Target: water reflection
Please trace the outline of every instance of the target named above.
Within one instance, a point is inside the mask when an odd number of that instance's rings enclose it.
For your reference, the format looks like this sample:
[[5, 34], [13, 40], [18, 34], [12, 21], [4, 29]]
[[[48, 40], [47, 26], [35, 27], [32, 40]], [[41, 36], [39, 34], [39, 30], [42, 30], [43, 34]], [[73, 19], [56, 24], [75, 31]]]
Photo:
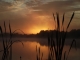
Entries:
[[42, 46], [38, 43], [36, 42], [32, 42], [26, 41], [28, 42], [22, 42], [24, 43], [24, 47], [20, 44], [22, 43], [15, 43], [13, 46], [13, 60], [19, 60], [20, 58], [18, 57], [22, 56], [22, 60], [36, 60], [36, 45], [39, 47], [41, 47], [41, 52], [45, 53], [44, 54], [43, 59], [46, 60], [48, 50], [47, 46]]
[[[34, 42], [27, 41], [23, 41], [24, 45], [24, 48], [20, 42], [18, 42], [13, 44], [13, 52], [12, 50], [13, 54], [12, 56], [13, 60], [20, 60], [20, 55], [22, 58], [22, 60], [36, 60], [36, 45], [39, 47], [41, 47], [41, 52], [43, 52], [43, 60], [46, 60], [48, 55], [48, 47], [45, 45], [40, 45], [40, 43], [33, 41]], [[72, 52], [70, 52], [68, 60], [80, 60], [80, 49], [78, 48], [77, 52], [73, 47], [71, 51]], [[65, 46], [64, 51], [67, 51], [69, 48], [69, 46]], [[0, 50], [3, 49], [2, 46], [1, 41], [0, 44]], [[0, 60], [1, 60], [1, 54], [3, 53], [0, 53]]]

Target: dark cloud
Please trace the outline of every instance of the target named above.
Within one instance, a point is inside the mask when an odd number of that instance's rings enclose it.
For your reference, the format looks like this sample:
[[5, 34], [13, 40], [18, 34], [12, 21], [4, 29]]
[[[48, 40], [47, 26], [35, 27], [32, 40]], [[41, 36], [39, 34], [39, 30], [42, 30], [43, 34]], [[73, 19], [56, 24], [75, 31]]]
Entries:
[[[41, 0], [31, 0], [26, 2], [24, 0], [14, 0], [14, 1], [17, 1], [17, 2], [20, 1], [21, 2], [21, 1], [24, 1], [25, 4], [30, 7], [31, 7], [36, 10], [37, 9], [37, 10], [42, 10], [42, 11], [47, 12], [47, 11], [51, 11], [52, 12], [52, 11], [69, 11], [70, 10], [71, 11], [72, 10], [72, 11], [79, 10], [80, 8], [76, 6], [80, 5], [80, 0], [67, 0], [67, 1], [52, 1], [50, 2], [50, 1], [49, 2], [46, 2], [47, 0], [44, 0], [44, 1]], [[13, 4], [9, 2], [5, 2], [5, 1], [0, 1], [0, 13], [1, 11], [7, 11], [12, 9], [9, 9], [9, 7], [11, 7]], [[44, 1], [46, 1], [44, 2]], [[46, 3], [45, 2], [46, 2]], [[77, 8], [76, 7], [77, 7]], [[50, 13], [50, 12], [49, 13]]]
[[69, 1], [80, 2], [80, 0], [66, 0]]
[[10, 9], [8, 8], [12, 6], [12, 3], [7, 2], [0, 0], [0, 12], [9, 11]]
[[25, 1], [23, 0], [13, 0], [16, 1]]
[[38, 0], [33, 0], [25, 2], [26, 5], [30, 7], [32, 7], [42, 4], [42, 1]]
[[78, 7], [76, 6], [80, 4], [78, 3], [77, 5], [76, 2], [72, 1], [52, 1], [54, 2], [50, 2], [46, 4], [45, 4], [35, 7], [32, 8], [35, 9], [39, 9], [43, 11], [52, 11], [50, 12], [55, 11], [67, 11], [71, 10], [69, 11], [73, 10], [71, 11], [78, 10], [80, 9], [79, 7], [77, 8], [73, 7], [70, 6], [74, 6]]

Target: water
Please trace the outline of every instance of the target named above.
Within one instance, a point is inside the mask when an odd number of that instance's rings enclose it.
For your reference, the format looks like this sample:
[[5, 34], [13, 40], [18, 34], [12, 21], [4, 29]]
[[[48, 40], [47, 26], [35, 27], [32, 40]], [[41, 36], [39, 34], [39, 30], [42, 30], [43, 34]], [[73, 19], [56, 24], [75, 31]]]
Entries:
[[[21, 40], [24, 44], [24, 46], [19, 42], [13, 44], [12, 53], [12, 59], [15, 60], [20, 60], [20, 55], [22, 58], [22, 60], [36, 60], [36, 45], [41, 48], [41, 53], [43, 53], [43, 60], [47, 60], [48, 53], [47, 40], [48, 39], [36, 38], [13, 38], [13, 42], [15, 40]], [[69, 55], [69, 56], [68, 60], [80, 60], [80, 44], [78, 43], [80, 43], [79, 39], [75, 40], [77, 41], [77, 46], [78, 44], [77, 49], [78, 47], [77, 52], [73, 47], [72, 49]], [[67, 41], [65, 42], [67, 42], [65, 47], [64, 50], [64, 51], [68, 51], [69, 47], [70, 47], [69, 44], [70, 44], [72, 39], [67, 39]], [[0, 41], [0, 50], [4, 49], [2, 47], [2, 41]], [[0, 53], [0, 60], [1, 60], [1, 54], [3, 53]], [[1, 40], [1, 39], [0, 38], [0, 40]]]

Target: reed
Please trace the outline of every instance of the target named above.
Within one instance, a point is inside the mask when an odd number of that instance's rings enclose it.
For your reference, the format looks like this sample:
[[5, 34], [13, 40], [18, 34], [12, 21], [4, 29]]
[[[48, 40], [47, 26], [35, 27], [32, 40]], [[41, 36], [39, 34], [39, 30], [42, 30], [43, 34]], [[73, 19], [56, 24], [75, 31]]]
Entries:
[[[65, 45], [66, 36], [70, 25], [73, 19], [75, 13], [73, 12], [72, 16], [71, 17], [67, 26], [66, 31], [64, 31], [64, 23], [65, 19], [64, 21], [65, 13], [63, 14], [62, 23], [59, 18], [59, 14], [57, 12], [55, 17], [54, 13], [53, 16], [55, 24], [56, 33], [55, 34], [56, 38], [53, 38], [53, 34], [51, 33], [48, 34], [48, 53], [49, 51], [48, 56], [48, 60], [67, 60], [72, 47], [73, 43], [75, 44], [75, 49], [76, 47], [76, 43], [75, 39], [73, 39], [70, 46], [69, 51], [67, 51], [63, 52]], [[67, 54], [67, 52], [68, 52], [68, 53]]]
[[20, 60], [22, 60], [22, 57], [20, 55]]
[[36, 45], [36, 54], [37, 52], [36, 58], [37, 56], [36, 60], [42, 60], [43, 58], [43, 53], [41, 53], [41, 50], [39, 46], [39, 49]]
[[[24, 32], [19, 29], [16, 30], [12, 32], [11, 30], [11, 26], [9, 21], [9, 33], [10, 31], [9, 41], [6, 36], [7, 31], [6, 33], [6, 25], [4, 20], [4, 26], [5, 32], [3, 32], [1, 25], [0, 27], [0, 31], [2, 40], [3, 46], [3, 50], [0, 51], [1, 52], [3, 52], [2, 59], [3, 60], [12, 60], [12, 45], [16, 42], [21, 42], [23, 46], [24, 46], [23, 42], [19, 40], [13, 41], [12, 42], [13, 33], [14, 33], [18, 30], [19, 30], [23, 33]], [[5, 35], [5, 38], [4, 36]], [[5, 33], [5, 34], [4, 34], [4, 33]]]

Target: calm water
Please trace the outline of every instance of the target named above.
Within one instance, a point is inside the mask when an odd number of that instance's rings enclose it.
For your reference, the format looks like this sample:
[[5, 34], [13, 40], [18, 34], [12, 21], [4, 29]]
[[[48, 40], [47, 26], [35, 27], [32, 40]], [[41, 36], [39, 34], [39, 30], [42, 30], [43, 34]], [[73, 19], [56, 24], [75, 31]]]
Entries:
[[[38, 47], [41, 47], [41, 52], [43, 53], [43, 60], [46, 60], [47, 59], [47, 55], [48, 55], [47, 39], [42, 39], [42, 38], [13, 38], [13, 42], [14, 40], [21, 40], [24, 43], [24, 48], [20, 42], [18, 42], [13, 44], [13, 51], [12, 52], [13, 52], [13, 57], [12, 58], [13, 58], [13, 60], [20, 60], [20, 56], [22, 56], [22, 60], [36, 60], [36, 44]], [[76, 40], [77, 41], [77, 47], [78, 48], [77, 51], [73, 47], [69, 55], [69, 57], [68, 60], [80, 60], [80, 42], [79, 39]], [[66, 51], [69, 49], [69, 45], [71, 42], [72, 39], [67, 39], [66, 43], [67, 42], [65, 48], [63, 49]], [[2, 48], [2, 42], [0, 41], [0, 50], [4, 49]], [[1, 60], [1, 55], [2, 53], [0, 53], [0, 60]], [[0, 40], [1, 40], [1, 39]]]

